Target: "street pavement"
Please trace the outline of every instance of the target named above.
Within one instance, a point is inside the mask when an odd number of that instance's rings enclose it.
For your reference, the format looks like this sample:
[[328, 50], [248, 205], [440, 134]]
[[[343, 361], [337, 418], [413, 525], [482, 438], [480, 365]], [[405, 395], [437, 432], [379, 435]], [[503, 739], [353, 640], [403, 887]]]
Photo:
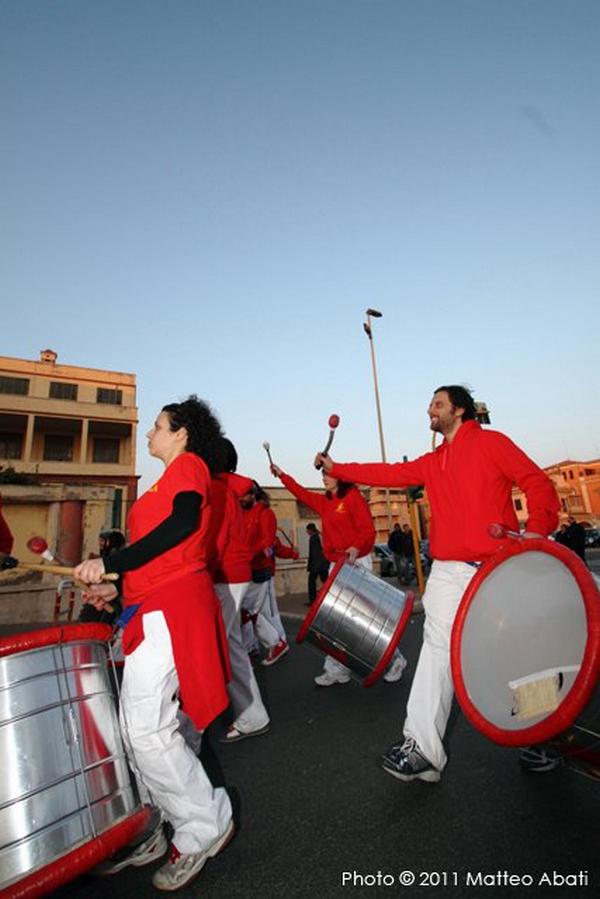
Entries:
[[[410, 664], [399, 684], [379, 684], [367, 691], [358, 682], [319, 690], [312, 681], [322, 667], [322, 656], [306, 645], [291, 644], [290, 653], [271, 668], [258, 667], [257, 676], [273, 721], [270, 734], [225, 746], [217, 741], [227, 723], [227, 715], [212, 725], [204, 738], [203, 757], [214, 782], [225, 783], [233, 800], [238, 831], [234, 840], [181, 895], [200, 899], [264, 899], [362, 897], [483, 897], [562, 897], [592, 899], [600, 888], [600, 784], [564, 767], [546, 774], [524, 774], [519, 768], [516, 751], [494, 745], [474, 730], [456, 709], [452, 716], [448, 742], [450, 762], [439, 784], [401, 783], [384, 772], [379, 765], [380, 753], [398, 738], [422, 635], [422, 615], [413, 615], [400, 646]], [[124, 899], [157, 894], [150, 884], [154, 866], [126, 869], [107, 880], [86, 875], [54, 894], [71, 899]], [[305, 608], [301, 596], [283, 603], [290, 640], [294, 638]]]

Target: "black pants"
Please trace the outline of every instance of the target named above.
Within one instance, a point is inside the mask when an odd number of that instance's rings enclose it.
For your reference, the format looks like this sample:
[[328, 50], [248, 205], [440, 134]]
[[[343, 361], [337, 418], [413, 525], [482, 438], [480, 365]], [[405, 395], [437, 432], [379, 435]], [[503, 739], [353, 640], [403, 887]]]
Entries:
[[308, 576], [308, 601], [312, 604], [316, 598], [317, 592], [317, 579], [320, 578], [323, 584], [326, 582], [329, 572], [327, 568], [315, 572], [309, 571]]

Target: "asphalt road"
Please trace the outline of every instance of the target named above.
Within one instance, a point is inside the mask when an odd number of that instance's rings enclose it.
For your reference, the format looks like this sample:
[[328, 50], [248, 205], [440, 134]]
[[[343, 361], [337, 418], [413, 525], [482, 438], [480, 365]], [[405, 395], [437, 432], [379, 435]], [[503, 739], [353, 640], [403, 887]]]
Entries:
[[[379, 768], [379, 755], [398, 736], [421, 638], [422, 616], [413, 617], [401, 644], [410, 666], [401, 682], [366, 690], [356, 683], [319, 690], [311, 681], [321, 667], [321, 657], [309, 647], [293, 645], [288, 656], [270, 669], [261, 668], [258, 677], [272, 717], [271, 734], [223, 747], [217, 740], [225, 721], [215, 722], [209, 730], [204, 750], [214, 780], [222, 778], [232, 795], [239, 830], [234, 840], [181, 895], [206, 899], [262, 899], [362, 897], [471, 897], [562, 897], [591, 899], [600, 889], [600, 785], [565, 767], [541, 776], [521, 773], [515, 751], [495, 746], [478, 734], [457, 711], [453, 716], [449, 737], [450, 764], [439, 784], [400, 783]], [[86, 875], [54, 895], [74, 899], [129, 899], [156, 894], [149, 881], [154, 867], [126, 869], [107, 881]], [[287, 621], [292, 637], [299, 623]]]

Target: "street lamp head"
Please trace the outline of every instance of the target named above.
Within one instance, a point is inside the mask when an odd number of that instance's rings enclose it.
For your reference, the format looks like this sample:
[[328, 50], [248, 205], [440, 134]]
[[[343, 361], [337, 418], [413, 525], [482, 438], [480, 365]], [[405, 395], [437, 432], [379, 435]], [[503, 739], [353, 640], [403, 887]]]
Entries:
[[377, 310], [372, 308], [368, 308], [365, 313], [370, 316], [378, 318], [382, 317], [382, 313], [381, 312]]

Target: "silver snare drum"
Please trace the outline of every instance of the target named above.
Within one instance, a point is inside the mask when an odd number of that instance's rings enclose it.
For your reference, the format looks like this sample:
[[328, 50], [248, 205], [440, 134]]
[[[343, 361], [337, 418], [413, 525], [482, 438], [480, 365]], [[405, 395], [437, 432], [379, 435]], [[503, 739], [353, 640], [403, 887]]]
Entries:
[[0, 889], [3, 895], [41, 895], [84, 870], [134, 838], [146, 826], [149, 814], [141, 805], [126, 762], [107, 659], [106, 642], [112, 630], [105, 625], [76, 624], [0, 639], [0, 858]]
[[405, 594], [359, 565], [341, 561], [336, 564], [305, 619], [296, 639], [299, 644], [306, 639], [324, 652], [346, 665], [367, 687], [372, 686], [386, 670], [410, 617], [414, 600], [413, 593]]

